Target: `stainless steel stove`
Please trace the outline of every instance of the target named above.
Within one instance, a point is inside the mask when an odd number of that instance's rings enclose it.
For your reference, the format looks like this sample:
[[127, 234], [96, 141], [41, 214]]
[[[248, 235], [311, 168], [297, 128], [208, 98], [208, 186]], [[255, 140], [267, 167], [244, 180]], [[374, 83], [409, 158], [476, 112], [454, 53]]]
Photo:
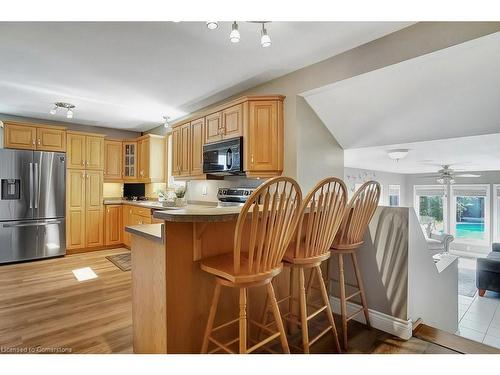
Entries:
[[235, 206], [242, 205], [246, 202], [249, 197], [255, 190], [255, 188], [219, 188], [218, 191], [217, 197], [219, 201], [219, 206], [223, 207], [224, 206]]

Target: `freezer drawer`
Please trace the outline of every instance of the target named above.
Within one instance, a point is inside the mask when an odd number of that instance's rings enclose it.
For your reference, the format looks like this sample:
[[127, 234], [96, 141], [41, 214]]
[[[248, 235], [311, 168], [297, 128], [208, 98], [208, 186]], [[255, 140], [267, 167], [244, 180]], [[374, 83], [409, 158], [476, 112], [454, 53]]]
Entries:
[[61, 219], [4, 222], [0, 223], [0, 264], [5, 263], [64, 255], [66, 251], [65, 236], [65, 221], [62, 217]]

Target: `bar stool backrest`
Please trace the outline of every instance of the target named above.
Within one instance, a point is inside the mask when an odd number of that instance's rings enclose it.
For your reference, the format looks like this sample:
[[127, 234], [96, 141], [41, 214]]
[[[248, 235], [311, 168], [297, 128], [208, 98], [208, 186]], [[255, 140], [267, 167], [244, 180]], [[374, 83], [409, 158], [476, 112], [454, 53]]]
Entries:
[[308, 258], [317, 257], [328, 253], [331, 245], [340, 226], [345, 211], [347, 200], [347, 190], [344, 182], [340, 179], [334, 177], [330, 177], [322, 180], [311, 190], [303, 200], [300, 212], [300, 217], [296, 232], [294, 258]]
[[348, 204], [339, 230], [335, 239], [333, 247], [347, 249], [360, 247], [363, 242], [363, 238], [365, 233], [378, 205], [381, 190], [379, 182], [373, 181], [368, 181], [361, 186], [355, 193]]
[[[235, 229], [234, 248], [234, 268], [235, 274], [246, 273], [264, 273], [278, 267], [281, 262], [295, 230], [299, 216], [299, 211], [302, 200], [302, 195], [300, 187], [294, 179], [287, 177], [275, 177], [262, 184], [249, 198], [240, 212]], [[242, 257], [243, 250], [248, 257]]]

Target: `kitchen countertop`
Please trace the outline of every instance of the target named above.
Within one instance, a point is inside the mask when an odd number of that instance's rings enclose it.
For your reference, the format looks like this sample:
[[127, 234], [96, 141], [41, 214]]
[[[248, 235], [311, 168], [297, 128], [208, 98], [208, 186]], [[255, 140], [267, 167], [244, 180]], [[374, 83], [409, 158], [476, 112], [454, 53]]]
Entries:
[[164, 243], [164, 224], [158, 223], [160, 224], [147, 224], [130, 226], [126, 226], [125, 229], [126, 232], [146, 238], [153, 241]]
[[166, 208], [163, 210], [158, 210], [153, 213], [153, 217], [162, 220], [173, 222], [217, 222], [232, 221], [237, 219], [241, 209], [241, 206], [222, 207], [217, 206], [195, 205], [188, 204], [186, 207], [180, 208]]
[[104, 199], [103, 204], [106, 205], [118, 205], [123, 204], [136, 206], [141, 207], [156, 209], [177, 209], [177, 207], [166, 207], [161, 203], [157, 201], [150, 200], [142, 201], [136, 201], [128, 200], [117, 198], [107, 198], [109, 199]]

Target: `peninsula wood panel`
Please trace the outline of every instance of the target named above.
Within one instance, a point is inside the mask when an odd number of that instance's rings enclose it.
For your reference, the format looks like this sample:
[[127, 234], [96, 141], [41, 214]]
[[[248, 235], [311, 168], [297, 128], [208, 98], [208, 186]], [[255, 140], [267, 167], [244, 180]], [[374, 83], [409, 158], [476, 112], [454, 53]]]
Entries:
[[64, 152], [66, 151], [66, 131], [61, 129], [53, 128], [49, 128], [39, 127], [36, 129], [37, 137], [37, 142], [36, 149], [41, 151]]
[[118, 245], [122, 243], [123, 222], [122, 215], [122, 205], [107, 205], [105, 212], [105, 242], [106, 246], [114, 245]]
[[97, 170], [104, 170], [104, 138], [99, 136], [86, 136], [85, 150], [86, 158], [86, 169]]
[[191, 149], [191, 160], [190, 175], [203, 175], [203, 155], [204, 133], [204, 118], [202, 118], [191, 122], [191, 143], [190, 141]]
[[247, 174], [265, 172], [271, 174], [280, 174], [283, 168], [283, 127], [282, 118], [277, 115], [281, 106], [281, 101], [249, 101], [248, 148], [246, 154], [248, 158], [247, 170]]
[[222, 140], [221, 128], [222, 126], [222, 112], [217, 112], [210, 115], [206, 116], [205, 131], [205, 136], [204, 143], [210, 143]]
[[66, 178], [67, 182], [66, 195], [67, 208], [66, 211], [66, 235], [67, 249], [78, 249], [85, 248], [86, 244], [86, 218], [85, 195], [85, 191], [86, 179], [84, 170], [72, 169], [68, 169]]
[[86, 139], [85, 135], [81, 134], [69, 133], [68, 131], [67, 138], [67, 168], [76, 169], [85, 169], [86, 153]]
[[105, 155], [104, 181], [122, 181], [122, 163], [123, 159], [122, 154], [122, 141], [116, 141], [108, 140], [104, 141]]
[[5, 148], [22, 149], [29, 149], [33, 150], [36, 146], [36, 141], [37, 131], [36, 127], [32, 126], [19, 125], [11, 124], [6, 122], [4, 126], [4, 138]]
[[243, 132], [243, 104], [238, 104], [222, 111], [222, 127], [223, 139], [227, 139], [242, 136]]

